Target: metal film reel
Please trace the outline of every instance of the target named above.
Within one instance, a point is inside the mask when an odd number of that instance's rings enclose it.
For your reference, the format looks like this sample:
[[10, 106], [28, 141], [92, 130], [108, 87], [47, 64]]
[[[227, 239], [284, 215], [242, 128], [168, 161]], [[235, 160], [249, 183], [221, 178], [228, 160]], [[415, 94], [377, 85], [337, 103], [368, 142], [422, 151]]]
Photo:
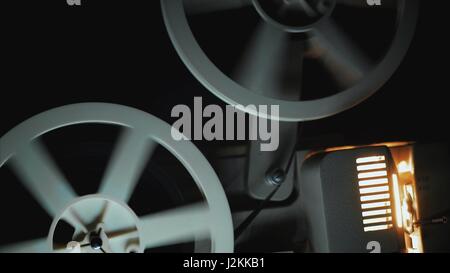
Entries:
[[[355, 106], [376, 92], [390, 77], [400, 64], [406, 53], [413, 36], [418, 13], [418, 0], [382, 0], [380, 6], [370, 4], [365, 0], [165, 0], [161, 0], [162, 10], [169, 35], [179, 55], [192, 74], [210, 91], [228, 104], [239, 106], [256, 105], [280, 105], [279, 118], [268, 113], [246, 108], [241, 110], [260, 117], [278, 118], [283, 121], [302, 121], [319, 119], [333, 115]], [[214, 18], [226, 18], [221, 15], [237, 10], [246, 10], [248, 17], [256, 15], [258, 21], [250, 39], [243, 45], [238, 45], [244, 53], [239, 58], [237, 67], [233, 73], [224, 72], [217, 60], [210, 56], [206, 48], [198, 40], [207, 34], [196, 34], [195, 24], [191, 24], [193, 19], [203, 18], [204, 25], [214, 32], [216, 27], [210, 22]], [[389, 26], [392, 36], [381, 55], [374, 60], [354, 40], [355, 36], [348, 35], [347, 28], [362, 29], [357, 19], [352, 26], [337, 24], [339, 12], [344, 9], [350, 10], [346, 16], [358, 15], [362, 11], [378, 12], [377, 22], [385, 22], [387, 12], [393, 16], [393, 23]], [[305, 60], [311, 60], [322, 64], [336, 83], [339, 92], [327, 92], [318, 98], [299, 100], [306, 68], [303, 64]], [[225, 35], [235, 33], [240, 27], [235, 26], [220, 33]], [[233, 41], [233, 35], [229, 35], [229, 44], [221, 45], [225, 53]], [[232, 13], [227, 20], [235, 21], [240, 19]], [[387, 29], [375, 29], [374, 33], [383, 33]], [[320, 83], [324, 79], [318, 78], [315, 82]]]
[[[173, 140], [170, 126], [157, 118], [142, 111], [124, 106], [102, 103], [84, 103], [64, 106], [41, 113], [22, 123], [0, 138], [0, 167], [4, 167], [7, 162], [24, 186], [54, 220], [49, 230], [48, 237], [0, 246], [0, 252], [142, 252], [145, 248], [149, 248], [184, 242], [188, 240], [200, 241], [203, 246], [206, 238], [210, 244], [208, 250], [214, 252], [232, 252], [234, 246], [232, 221], [228, 202], [217, 176], [207, 161], [196, 147], [190, 142]], [[105, 171], [97, 194], [82, 196], [77, 195], [40, 141], [40, 137], [49, 132], [63, 127], [88, 123], [113, 125], [124, 127], [120, 138]], [[146, 162], [159, 143], [181, 162], [193, 179], [202, 196], [204, 201], [152, 214], [137, 217], [127, 204]], [[55, 228], [62, 219], [75, 229], [74, 240], [62, 246], [54, 246], [54, 236]]]

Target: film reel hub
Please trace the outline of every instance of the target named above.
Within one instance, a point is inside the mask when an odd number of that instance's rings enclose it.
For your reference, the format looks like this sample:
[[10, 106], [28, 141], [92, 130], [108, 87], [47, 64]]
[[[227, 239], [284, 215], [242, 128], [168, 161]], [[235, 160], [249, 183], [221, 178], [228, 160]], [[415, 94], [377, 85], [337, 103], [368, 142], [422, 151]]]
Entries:
[[253, 0], [253, 4], [256, 9], [262, 18], [269, 23], [278, 27], [287, 32], [303, 32], [311, 29], [312, 26], [328, 16], [332, 11], [335, 5], [335, 0]]
[[[102, 195], [88, 195], [76, 199], [65, 208], [59, 216], [55, 217], [51, 226], [48, 239], [52, 248], [56, 251], [65, 248], [69, 249], [73, 242], [77, 242], [80, 247], [80, 252], [85, 253], [103, 253], [101, 252], [111, 253], [143, 252], [145, 247], [140, 244], [139, 220], [137, 216], [134, 212], [127, 204]], [[62, 237], [63, 229], [61, 228], [66, 222], [75, 228], [73, 236], [75, 241], [60, 242], [56, 243], [54, 239]]]

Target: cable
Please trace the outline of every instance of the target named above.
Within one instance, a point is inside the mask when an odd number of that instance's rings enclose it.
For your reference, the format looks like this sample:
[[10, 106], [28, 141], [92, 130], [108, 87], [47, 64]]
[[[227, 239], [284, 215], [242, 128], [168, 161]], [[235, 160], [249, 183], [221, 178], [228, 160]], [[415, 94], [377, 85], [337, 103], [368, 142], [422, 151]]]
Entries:
[[[271, 179], [279, 182], [271, 183], [276, 186], [269, 195], [265, 199], [261, 201], [256, 209], [252, 211], [252, 212], [235, 230], [235, 241], [240, 237], [258, 215], [264, 208], [267, 203], [269, 203], [272, 198], [276, 193], [279, 189], [283, 183], [285, 179], [285, 177], [289, 172], [294, 161], [297, 150], [297, 143], [293, 149], [288, 161], [284, 169], [285, 170], [277, 170], [271, 175], [277, 177]], [[299, 124], [297, 129], [296, 136], [297, 140], [300, 135], [302, 126]]]

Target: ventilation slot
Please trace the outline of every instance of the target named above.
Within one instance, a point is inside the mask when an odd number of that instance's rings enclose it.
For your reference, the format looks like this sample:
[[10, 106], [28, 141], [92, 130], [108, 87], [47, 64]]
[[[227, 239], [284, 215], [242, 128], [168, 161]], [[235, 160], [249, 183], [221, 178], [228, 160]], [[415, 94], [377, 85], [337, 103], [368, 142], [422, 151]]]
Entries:
[[358, 174], [358, 184], [361, 204], [363, 225], [365, 232], [369, 232], [385, 230], [389, 229], [393, 227], [392, 220], [392, 213], [390, 188], [386, 160], [385, 156], [382, 155], [378, 156], [364, 157], [356, 159], [356, 167]]

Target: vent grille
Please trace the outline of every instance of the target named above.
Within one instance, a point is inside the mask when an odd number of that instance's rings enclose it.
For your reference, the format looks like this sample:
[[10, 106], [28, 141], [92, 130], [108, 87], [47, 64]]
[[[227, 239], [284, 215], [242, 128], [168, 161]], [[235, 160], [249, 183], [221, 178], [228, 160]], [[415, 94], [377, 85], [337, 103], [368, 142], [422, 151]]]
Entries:
[[363, 224], [365, 232], [370, 232], [391, 229], [393, 225], [391, 201], [391, 192], [388, 175], [386, 159], [382, 154], [378, 156], [364, 157], [356, 159], [356, 166], [358, 174], [358, 184], [360, 196], [362, 215]]

